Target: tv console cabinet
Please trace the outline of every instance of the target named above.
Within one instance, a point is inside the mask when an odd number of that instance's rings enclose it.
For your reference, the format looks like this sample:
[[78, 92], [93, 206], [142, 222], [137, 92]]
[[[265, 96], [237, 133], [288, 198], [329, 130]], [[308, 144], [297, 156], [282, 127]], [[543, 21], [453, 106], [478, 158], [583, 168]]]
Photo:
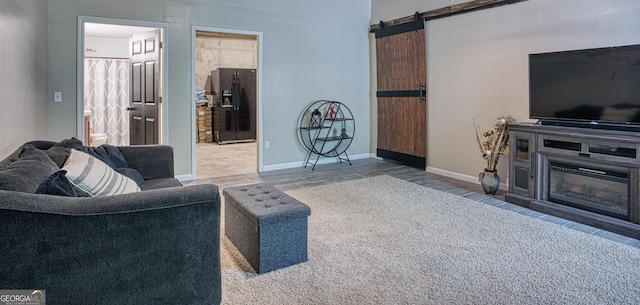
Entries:
[[510, 141], [508, 193], [504, 196], [506, 201], [534, 210], [634, 238], [640, 239], [640, 132], [543, 125], [530, 123], [509, 124]]

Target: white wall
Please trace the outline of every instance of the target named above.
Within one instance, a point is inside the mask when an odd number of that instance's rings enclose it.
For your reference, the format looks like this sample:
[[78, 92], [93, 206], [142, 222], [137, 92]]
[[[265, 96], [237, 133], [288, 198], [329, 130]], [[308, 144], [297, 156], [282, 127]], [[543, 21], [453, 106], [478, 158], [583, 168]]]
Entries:
[[25, 142], [33, 140], [46, 139], [47, 133], [46, 115], [47, 87], [47, 68], [48, 64], [47, 49], [47, 18], [48, 6], [46, 1], [36, 0], [2, 0], [0, 4], [0, 92], [2, 92], [0, 99], [0, 160], [12, 152]]
[[[49, 0], [49, 28], [50, 80], [49, 91], [63, 91], [63, 103], [48, 102], [49, 120], [48, 125], [49, 137], [62, 139], [75, 135], [76, 101], [76, 56], [75, 52], [77, 15], [86, 16], [164, 22], [168, 24], [168, 95], [165, 100], [168, 111], [168, 143], [174, 147], [177, 175], [188, 175], [191, 171], [191, 129], [192, 125], [191, 106], [193, 98], [190, 81], [192, 74], [191, 56], [192, 52], [191, 32], [193, 26], [198, 26], [262, 32], [264, 40], [262, 94], [264, 140], [270, 141], [272, 147], [263, 153], [264, 166], [301, 162], [304, 158], [304, 150], [297, 137], [298, 117], [307, 104], [320, 99], [332, 99], [347, 103], [354, 112], [357, 122], [357, 130], [367, 131], [369, 124], [369, 91], [368, 30], [371, 11], [369, 0], [331, 0], [327, 1], [295, 0], [142, 0], [114, 1], [92, 0]], [[369, 133], [358, 133], [350, 154], [369, 153]]]
[[[489, 128], [496, 117], [504, 113], [509, 113], [519, 121], [528, 121], [528, 54], [541, 52], [633, 44], [640, 44], [640, 0], [531, 0], [524, 2], [427, 22], [428, 135], [429, 139], [427, 157], [429, 170], [474, 180], [483, 167], [483, 162], [475, 140], [472, 118], [483, 128]], [[394, 1], [397, 7], [408, 7], [404, 16], [410, 15], [416, 10], [415, 3], [427, 1]], [[500, 175], [505, 178], [508, 162], [504, 157], [499, 164]], [[374, 0], [372, 11], [383, 15], [381, 8], [383, 0]], [[387, 20], [399, 17], [395, 9], [393, 18], [382, 18]], [[430, 9], [417, 9], [422, 12]]]

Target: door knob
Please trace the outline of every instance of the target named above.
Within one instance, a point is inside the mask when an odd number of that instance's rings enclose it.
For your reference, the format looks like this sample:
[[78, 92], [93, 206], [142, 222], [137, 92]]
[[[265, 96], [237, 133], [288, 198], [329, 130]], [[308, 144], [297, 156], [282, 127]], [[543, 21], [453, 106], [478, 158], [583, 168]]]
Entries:
[[137, 109], [134, 107], [127, 107], [126, 109], [127, 111], [131, 111]]

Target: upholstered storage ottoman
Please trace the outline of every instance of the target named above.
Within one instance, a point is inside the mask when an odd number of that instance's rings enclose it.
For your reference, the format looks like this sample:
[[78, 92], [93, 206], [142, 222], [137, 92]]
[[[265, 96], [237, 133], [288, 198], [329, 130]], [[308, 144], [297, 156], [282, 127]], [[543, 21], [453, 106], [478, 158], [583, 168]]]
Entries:
[[225, 234], [255, 270], [259, 273], [264, 273], [295, 264], [307, 261], [307, 219], [311, 212], [308, 206], [285, 194], [271, 185], [262, 183], [246, 186], [227, 188], [223, 191], [225, 199]]

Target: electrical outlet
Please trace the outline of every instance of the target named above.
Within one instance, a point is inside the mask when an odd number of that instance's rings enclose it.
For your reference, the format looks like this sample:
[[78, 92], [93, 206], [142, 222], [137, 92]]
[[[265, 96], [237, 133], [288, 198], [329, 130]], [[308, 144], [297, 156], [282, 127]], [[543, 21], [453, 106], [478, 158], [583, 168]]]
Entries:
[[265, 149], [269, 149], [270, 147], [270, 141], [265, 141], [264, 146]]
[[62, 102], [62, 93], [60, 92], [54, 92], [54, 102]]

